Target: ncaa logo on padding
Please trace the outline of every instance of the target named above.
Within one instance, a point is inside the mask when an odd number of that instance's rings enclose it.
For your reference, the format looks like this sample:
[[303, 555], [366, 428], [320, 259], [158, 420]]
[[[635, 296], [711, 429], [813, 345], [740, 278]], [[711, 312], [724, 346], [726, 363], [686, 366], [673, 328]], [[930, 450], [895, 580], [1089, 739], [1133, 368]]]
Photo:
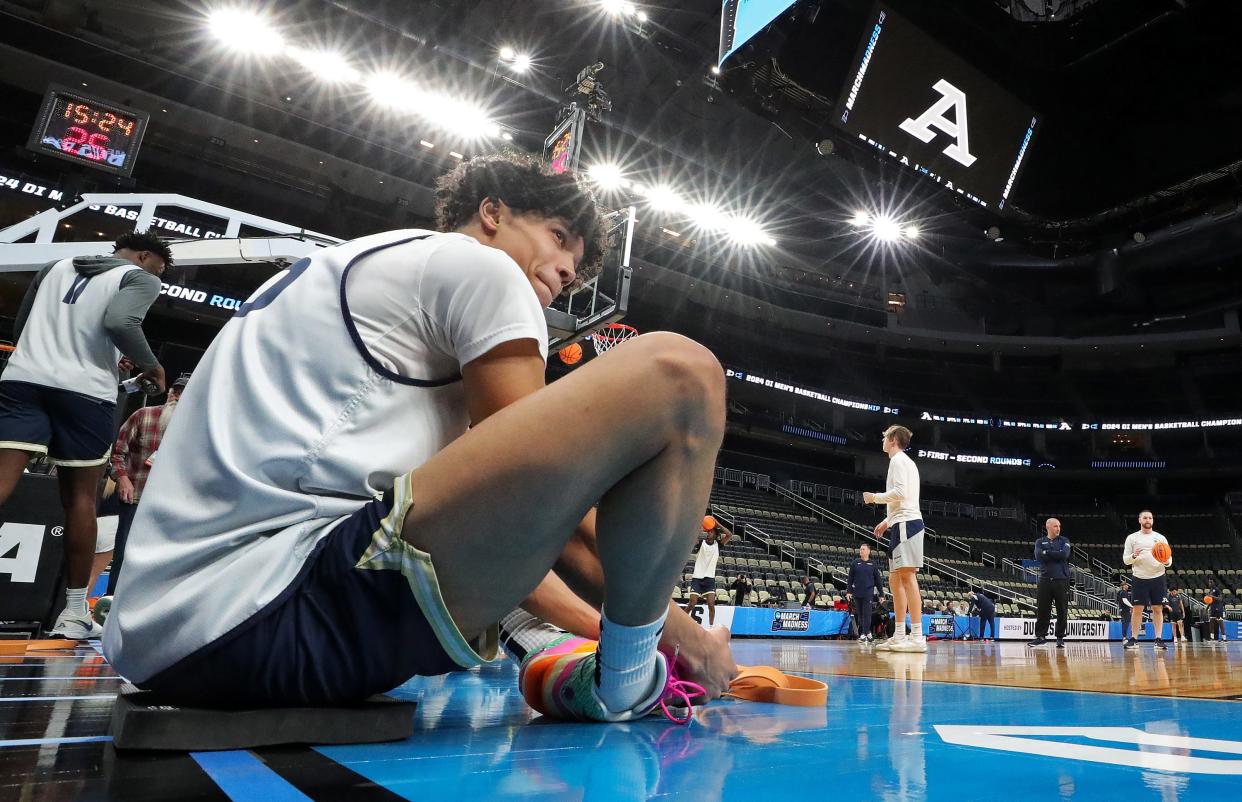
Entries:
[[[953, 138], [953, 142], [944, 148], [944, 153], [966, 167], [970, 167], [978, 158], [969, 152], [969, 136], [965, 93], [946, 80], [940, 78], [932, 88], [942, 96], [917, 118], [907, 118], [898, 127], [926, 144], [937, 135], [932, 131], [933, 127]], [[945, 113], [953, 108], [953, 119], [949, 119]]]

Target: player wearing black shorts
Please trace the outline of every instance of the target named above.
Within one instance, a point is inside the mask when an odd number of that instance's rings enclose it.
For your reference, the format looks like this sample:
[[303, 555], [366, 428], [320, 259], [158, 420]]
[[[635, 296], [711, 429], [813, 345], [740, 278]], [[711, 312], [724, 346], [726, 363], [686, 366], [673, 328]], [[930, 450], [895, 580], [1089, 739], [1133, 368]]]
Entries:
[[38, 273], [25, 294], [15, 322], [16, 345], [0, 383], [0, 505], [10, 497], [31, 456], [45, 454], [57, 468], [65, 517], [65, 548], [67, 556], [66, 606], [52, 629], [51, 636], [78, 639], [101, 637], [102, 629], [91, 617], [85, 601], [96, 541], [96, 493], [116, 434], [115, 411], [120, 359], [125, 356], [143, 372], [140, 378], [164, 392], [164, 372], [143, 335], [142, 319], [162, 288], [159, 277], [172, 262], [170, 247], [155, 235], [134, 232], [117, 238], [112, 256], [84, 256], [54, 261]]

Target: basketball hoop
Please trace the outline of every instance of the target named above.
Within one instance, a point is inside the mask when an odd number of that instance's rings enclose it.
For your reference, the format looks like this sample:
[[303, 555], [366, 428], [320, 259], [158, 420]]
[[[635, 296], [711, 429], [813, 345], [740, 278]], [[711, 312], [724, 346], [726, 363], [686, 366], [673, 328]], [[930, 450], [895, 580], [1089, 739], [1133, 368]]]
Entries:
[[631, 326], [620, 323], [610, 323], [590, 335], [596, 354], [600, 355], [620, 344], [636, 336], [640, 333]]

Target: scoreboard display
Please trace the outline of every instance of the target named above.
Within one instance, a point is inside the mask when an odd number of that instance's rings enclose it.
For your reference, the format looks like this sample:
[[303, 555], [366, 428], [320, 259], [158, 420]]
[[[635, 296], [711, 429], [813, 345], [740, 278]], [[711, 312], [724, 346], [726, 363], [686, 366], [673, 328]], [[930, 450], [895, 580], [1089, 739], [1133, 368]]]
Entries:
[[999, 210], [1007, 205], [1039, 122], [1033, 110], [977, 69], [881, 3], [876, 4], [868, 18], [836, 110], [836, 123], [863, 143], [979, 206]]
[[68, 87], [53, 85], [47, 91], [27, 145], [30, 150], [87, 166], [121, 176], [129, 176], [133, 170], [138, 150], [149, 119], [149, 114]]
[[795, 0], [722, 0], [722, 19], [718, 61], [721, 65], [736, 51], [784, 12], [794, 5]]

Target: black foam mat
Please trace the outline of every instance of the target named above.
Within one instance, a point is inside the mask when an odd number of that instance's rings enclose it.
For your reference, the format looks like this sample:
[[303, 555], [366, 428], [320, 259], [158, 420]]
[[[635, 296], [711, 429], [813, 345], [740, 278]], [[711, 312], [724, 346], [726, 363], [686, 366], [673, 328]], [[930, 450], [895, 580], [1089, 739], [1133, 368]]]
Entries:
[[154, 693], [140, 690], [128, 683], [123, 686], [115, 704], [111, 726], [114, 746], [118, 749], [176, 751], [201, 751], [243, 749], [290, 744], [351, 744], [393, 741], [409, 737], [413, 731], [415, 703], [377, 694], [358, 704], [328, 707], [272, 708], [241, 710], [220, 710], [174, 706], [164, 703]]

